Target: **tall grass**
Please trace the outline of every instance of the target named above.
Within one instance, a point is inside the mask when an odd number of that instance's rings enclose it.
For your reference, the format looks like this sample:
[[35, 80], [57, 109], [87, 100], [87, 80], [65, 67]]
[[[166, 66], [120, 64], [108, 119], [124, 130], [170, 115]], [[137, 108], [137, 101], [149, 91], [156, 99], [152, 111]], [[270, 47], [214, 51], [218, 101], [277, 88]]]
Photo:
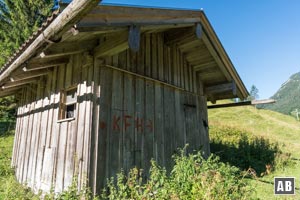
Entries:
[[10, 166], [11, 162], [12, 149], [14, 136], [14, 132], [13, 131], [9, 131], [5, 133], [0, 135], [0, 199], [7, 200], [16, 200], [20, 199], [25, 200], [40, 199], [36, 196], [27, 188], [18, 183], [15, 179], [13, 170]]

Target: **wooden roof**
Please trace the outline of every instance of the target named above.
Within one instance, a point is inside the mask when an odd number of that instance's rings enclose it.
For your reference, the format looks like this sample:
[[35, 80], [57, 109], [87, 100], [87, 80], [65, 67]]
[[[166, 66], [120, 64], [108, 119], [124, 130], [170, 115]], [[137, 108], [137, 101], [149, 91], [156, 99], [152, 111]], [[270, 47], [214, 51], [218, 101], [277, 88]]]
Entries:
[[[4, 70], [0, 71], [0, 84], [2, 87], [0, 91], [0, 96], [11, 94], [5, 90], [13, 91], [14, 84], [18, 90], [20, 85], [29, 83], [38, 77], [43, 75], [54, 66], [67, 62], [67, 56], [71, 54], [87, 51], [97, 51], [99, 39], [103, 34], [111, 35], [115, 46], [122, 46], [119, 51], [129, 48], [127, 38], [120, 37], [121, 32], [128, 31], [130, 26], [139, 26], [142, 34], [159, 32], [163, 32], [166, 44], [175, 44], [185, 56], [187, 62], [194, 67], [198, 77], [203, 83], [205, 92], [209, 100], [214, 101], [219, 99], [223, 99], [237, 97], [244, 99], [249, 95], [243, 83], [203, 11], [197, 10], [190, 10], [154, 8], [137, 7], [106, 5], [101, 4], [88, 11], [77, 20], [76, 26], [67, 29], [62, 35], [59, 41], [51, 41], [45, 38], [44, 45], [39, 45], [39, 48], [31, 48], [29, 44], [20, 55], [17, 55], [15, 59], [18, 60], [24, 53], [28, 54], [26, 61], [20, 62], [13, 62]], [[108, 54], [118, 53], [118, 48], [113, 49], [108, 48], [104, 51], [102, 46], [101, 51]], [[48, 26], [56, 22], [54, 19]]]

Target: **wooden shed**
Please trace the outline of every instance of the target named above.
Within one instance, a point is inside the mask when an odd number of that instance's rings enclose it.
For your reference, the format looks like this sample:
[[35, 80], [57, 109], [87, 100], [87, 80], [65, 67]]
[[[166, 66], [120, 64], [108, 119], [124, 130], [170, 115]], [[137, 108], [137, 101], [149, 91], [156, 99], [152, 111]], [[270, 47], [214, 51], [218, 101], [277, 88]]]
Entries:
[[105, 184], [106, 179], [114, 175], [122, 169], [127, 172], [133, 165], [148, 170], [152, 158], [169, 170], [172, 165], [171, 156], [176, 152], [177, 148], [189, 143], [189, 150], [202, 150], [206, 156], [210, 154], [207, 112], [207, 102], [237, 97], [243, 99], [248, 96], [248, 92], [217, 37], [203, 11], [122, 6], [98, 4], [97, 0], [75, 0], [68, 4], [63, 4], [64, 9], [59, 13], [55, 11], [43, 25], [16, 53], [0, 71], [0, 96], [15, 95], [18, 101], [18, 107], [12, 165], [15, 169], [17, 181], [25, 183], [36, 191], [40, 190], [49, 191], [51, 187], [59, 193], [70, 185], [74, 176], [78, 176], [79, 188], [88, 184], [95, 193]]

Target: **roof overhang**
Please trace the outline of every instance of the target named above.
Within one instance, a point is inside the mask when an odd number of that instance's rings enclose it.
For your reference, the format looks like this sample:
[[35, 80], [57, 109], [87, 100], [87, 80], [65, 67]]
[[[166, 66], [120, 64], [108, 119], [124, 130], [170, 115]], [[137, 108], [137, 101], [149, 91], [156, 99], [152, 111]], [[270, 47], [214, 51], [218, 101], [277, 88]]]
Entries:
[[[70, 3], [62, 12], [59, 16], [48, 22], [40, 33], [36, 33], [36, 37], [29, 41], [25, 45], [0, 72], [0, 82], [3, 92], [6, 84], [11, 85], [11, 81], [17, 78], [19, 73], [23, 70], [22, 78], [25, 84], [26, 74], [32, 78], [33, 71], [40, 70], [34, 74], [37, 76], [45, 75], [42, 69], [46, 70], [68, 60], [68, 56], [75, 53], [89, 51], [93, 51], [97, 48], [99, 39], [104, 35], [111, 35], [112, 39], [117, 38], [119, 33], [126, 31], [130, 31], [130, 27], [138, 26], [142, 34], [156, 33], [163, 32], [166, 44], [171, 45], [176, 45], [185, 56], [186, 60], [194, 69], [198, 78], [202, 83], [204, 87], [204, 91], [210, 101], [214, 102], [220, 99], [225, 99], [238, 97], [244, 99], [249, 95], [247, 90], [203, 11], [199, 10], [168, 9], [160, 8], [131, 7], [127, 6], [103, 5], [102, 4], [73, 16], [73, 19], [62, 24], [61, 20], [65, 18], [75, 8], [69, 8], [76, 5]], [[124, 41], [118, 38], [122, 44], [122, 50], [129, 48], [127, 37]], [[52, 38], [58, 35], [62, 36], [59, 38]], [[94, 1], [94, 5], [98, 2]]]

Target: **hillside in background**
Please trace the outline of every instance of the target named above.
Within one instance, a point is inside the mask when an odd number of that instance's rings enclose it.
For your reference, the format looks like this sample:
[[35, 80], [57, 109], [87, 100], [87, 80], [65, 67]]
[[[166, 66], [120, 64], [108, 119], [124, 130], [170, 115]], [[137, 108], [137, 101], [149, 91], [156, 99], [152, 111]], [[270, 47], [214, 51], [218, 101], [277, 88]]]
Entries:
[[[220, 159], [245, 171], [253, 168], [256, 173], [253, 179], [249, 179], [249, 184], [255, 188], [256, 192], [252, 191], [254, 199], [274, 199], [273, 189], [274, 190], [273, 180], [275, 176], [284, 177], [288, 176], [295, 177], [300, 177], [300, 122], [291, 116], [286, 115], [276, 112], [270, 110], [258, 109], [252, 106], [237, 107], [216, 109], [209, 109], [209, 127], [211, 146], [211, 151], [222, 158]], [[267, 175], [263, 173], [267, 170], [267, 166], [269, 166], [271, 173]], [[284, 195], [275, 199], [285, 199]], [[295, 195], [299, 197], [299, 190], [297, 190]]]
[[298, 109], [300, 112], [300, 72], [298, 72], [290, 77], [286, 82], [282, 84], [281, 88], [271, 97], [271, 99], [275, 99], [277, 101], [275, 104], [271, 104], [262, 106], [259, 106], [259, 108], [267, 109], [290, 115], [293, 110]]

